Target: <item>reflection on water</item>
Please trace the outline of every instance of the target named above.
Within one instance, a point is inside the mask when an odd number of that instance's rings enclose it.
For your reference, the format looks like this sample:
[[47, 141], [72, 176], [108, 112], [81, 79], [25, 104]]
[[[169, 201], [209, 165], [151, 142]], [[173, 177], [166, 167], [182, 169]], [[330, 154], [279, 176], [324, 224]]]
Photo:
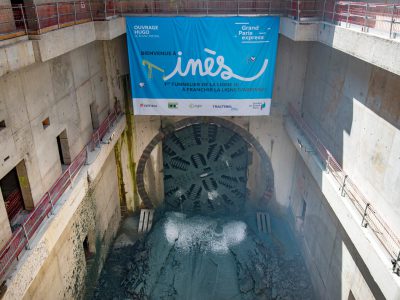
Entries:
[[[279, 218], [271, 217], [272, 236], [257, 231], [255, 212], [250, 211], [239, 218], [200, 216], [187, 216], [181, 213], [167, 212], [154, 224], [151, 232], [134, 242], [131, 235], [135, 235], [135, 231], [133, 219], [127, 219], [116, 242], [116, 246], [109, 256], [94, 293], [90, 298], [101, 299], [186, 299], [197, 300], [216, 299], [313, 299], [312, 288], [308, 274], [287, 223]], [[126, 229], [130, 226], [131, 232]]]

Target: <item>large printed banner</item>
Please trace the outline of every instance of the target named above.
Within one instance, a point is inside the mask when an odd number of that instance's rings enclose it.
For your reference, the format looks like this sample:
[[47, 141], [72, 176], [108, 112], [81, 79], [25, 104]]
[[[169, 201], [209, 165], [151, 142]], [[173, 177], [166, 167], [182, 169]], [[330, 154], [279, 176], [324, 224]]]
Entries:
[[270, 110], [277, 50], [279, 23], [279, 17], [127, 17], [127, 36], [133, 101], [135, 114], [140, 115], [158, 115], [237, 116], [268, 115]]

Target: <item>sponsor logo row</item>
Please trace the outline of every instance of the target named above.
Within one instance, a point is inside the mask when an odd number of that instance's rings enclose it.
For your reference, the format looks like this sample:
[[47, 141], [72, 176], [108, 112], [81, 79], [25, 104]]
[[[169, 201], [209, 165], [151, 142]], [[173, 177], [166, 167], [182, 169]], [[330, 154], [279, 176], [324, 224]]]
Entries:
[[[236, 111], [239, 109], [238, 108], [232, 105], [226, 104], [214, 104], [210, 107], [208, 108], [219, 109], [224, 109], [229, 110]], [[267, 105], [265, 101], [260, 101], [262, 102], [254, 102], [250, 104], [249, 103], [249, 108], [251, 108], [257, 110], [261, 110], [266, 109]], [[158, 104], [140, 103], [139, 106], [142, 109], [151, 109], [158, 108]], [[181, 105], [177, 102], [167, 102], [167, 108], [170, 109], [174, 110], [175, 109], [179, 109], [179, 105]], [[191, 109], [200, 109], [204, 107], [202, 104], [198, 103], [190, 103], [187, 107]]]

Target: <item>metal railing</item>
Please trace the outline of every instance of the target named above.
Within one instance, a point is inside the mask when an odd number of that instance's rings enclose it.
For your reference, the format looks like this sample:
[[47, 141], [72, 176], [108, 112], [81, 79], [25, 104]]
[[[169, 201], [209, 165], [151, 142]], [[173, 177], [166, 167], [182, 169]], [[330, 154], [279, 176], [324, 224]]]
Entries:
[[11, 220], [23, 210], [23, 203], [21, 191], [18, 189], [9, 194], [11, 195], [9, 195], [6, 199], [4, 199], [6, 209], [9, 220]]
[[371, 28], [377, 33], [387, 33], [390, 38], [396, 38], [400, 33], [400, 4], [388, 4], [364, 2], [336, 1], [331, 0], [329, 1], [325, 1], [324, 6], [322, 20], [328, 22], [340, 25], [344, 25], [348, 28], [352, 26], [361, 28], [361, 30], [368, 32]]
[[103, 138], [120, 114], [120, 108], [117, 106], [114, 111], [110, 113], [102, 124], [96, 130], [92, 135], [90, 142], [88, 144], [89, 150], [92, 151], [96, 148], [95, 147], [100, 145]]
[[12, 6], [6, 6], [2, 5], [4, 6], [0, 6], [0, 39], [6, 39], [21, 36], [27, 34], [27, 27], [24, 10], [22, 5]]
[[350, 200], [362, 218], [361, 226], [372, 229], [371, 231], [393, 260], [398, 258], [400, 250], [400, 239], [391, 229], [374, 207], [362, 193], [351, 179], [345, 172], [333, 156], [310, 127], [293, 107], [289, 105], [289, 113], [292, 119], [314, 149], [321, 161], [325, 166], [328, 173], [332, 175], [340, 188], [341, 196]]
[[29, 214], [20, 227], [17, 228], [13, 233], [11, 238], [4, 247], [0, 250], [0, 283], [4, 280], [5, 276], [13, 263], [18, 259], [18, 257], [24, 248], [30, 249], [30, 241], [37, 232], [44, 219], [50, 214], [54, 214], [54, 207], [57, 203], [67, 188], [71, 187], [74, 179], [78, 174], [85, 163], [87, 159], [87, 150], [89, 146], [99, 144], [101, 140], [113, 124], [121, 114], [121, 110], [117, 108], [109, 114], [92, 137], [88, 144], [76, 157], [73, 161], [41, 199], [34, 209]]
[[311, 1], [313, 0], [304, 1], [290, 0], [286, 0], [286, 15], [300, 21], [309, 21], [313, 20], [317, 21], [320, 20], [323, 13], [323, 2], [320, 0]]
[[0, 40], [28, 34], [36, 35], [61, 28], [86, 22], [101, 20], [108, 20], [113, 17], [129, 15], [259, 15], [273, 15], [288, 16], [301, 22], [322, 21], [340, 25], [344, 24], [348, 27], [352, 26], [359, 26], [364, 32], [373, 29], [380, 33], [387, 33], [390, 38], [394, 38], [400, 35], [400, 4], [390, 4], [329, 0], [203, 0], [170, 0], [124, 1], [110, 0], [98, 1], [83, 0], [81, 1], [59, 2], [40, 4], [9, 6], [0, 6]]

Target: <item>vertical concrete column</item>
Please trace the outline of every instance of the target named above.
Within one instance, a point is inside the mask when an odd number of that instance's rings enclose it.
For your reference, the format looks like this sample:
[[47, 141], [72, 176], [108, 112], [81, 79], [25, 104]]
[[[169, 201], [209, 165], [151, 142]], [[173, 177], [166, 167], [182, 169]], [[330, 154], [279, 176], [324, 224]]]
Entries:
[[5, 204], [0, 188], [0, 250], [4, 246], [11, 237], [12, 233], [10, 225], [5, 206]]
[[[150, 197], [154, 202], [155, 206], [160, 203], [164, 197], [163, 172], [163, 166], [162, 147], [160, 143], [154, 148], [152, 152], [147, 154], [146, 157], [142, 157], [142, 159], [147, 159], [147, 161], [144, 172], [144, 178], [145, 188], [148, 192]], [[135, 119], [136, 136], [135, 153], [135, 162], [138, 163], [146, 147], [150, 142], [159, 132], [161, 125], [161, 117], [157, 116], [137, 116]]]
[[24, 203], [25, 209], [30, 210], [34, 209], [34, 205], [31, 190], [27, 172], [24, 160], [22, 160], [16, 167], [19, 183]]
[[125, 72], [122, 70], [120, 61], [122, 55], [123, 57], [122, 51], [123, 47], [118, 43], [119, 39], [117, 41], [113, 40], [109, 41], [104, 41], [103, 44], [104, 53], [106, 70], [107, 82], [108, 92], [109, 96], [110, 108], [114, 107], [116, 101], [119, 101], [121, 107], [123, 107], [123, 99], [124, 92], [122, 89], [123, 85], [121, 81], [121, 77]]

